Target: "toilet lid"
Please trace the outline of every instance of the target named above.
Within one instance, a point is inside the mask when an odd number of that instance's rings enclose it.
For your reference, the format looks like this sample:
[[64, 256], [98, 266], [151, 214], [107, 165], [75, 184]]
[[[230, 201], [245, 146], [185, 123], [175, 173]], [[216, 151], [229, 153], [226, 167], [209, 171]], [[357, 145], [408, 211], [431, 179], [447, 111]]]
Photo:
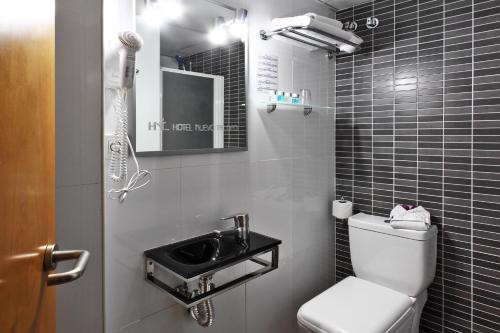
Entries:
[[351, 276], [343, 280], [306, 303], [299, 310], [297, 316], [300, 323], [315, 332], [332, 333], [378, 333], [385, 332], [409, 310], [413, 304], [412, 299], [408, 296], [385, 287]]

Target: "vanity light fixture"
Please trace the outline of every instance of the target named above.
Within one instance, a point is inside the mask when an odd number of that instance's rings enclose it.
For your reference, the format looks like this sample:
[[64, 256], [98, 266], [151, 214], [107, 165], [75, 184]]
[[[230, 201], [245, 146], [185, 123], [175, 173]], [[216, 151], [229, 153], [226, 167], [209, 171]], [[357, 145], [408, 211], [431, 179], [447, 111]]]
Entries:
[[248, 13], [248, 11], [247, 10], [242, 8], [238, 8], [235, 13], [235, 17], [231, 23], [229, 30], [231, 34], [233, 37], [242, 38], [246, 35], [246, 28], [247, 30], [246, 21]]
[[226, 42], [228, 37], [225, 24], [225, 20], [222, 16], [218, 16], [214, 18], [214, 24], [212, 30], [209, 32], [208, 37], [211, 43], [218, 45], [222, 45]]
[[182, 4], [179, 0], [162, 0], [159, 5], [163, 15], [167, 20], [176, 20], [182, 17], [184, 12], [184, 8]]
[[228, 32], [232, 37], [237, 38], [244, 39], [246, 35], [247, 29], [247, 23], [246, 21], [248, 13], [247, 9], [240, 8], [235, 10], [235, 15], [233, 19], [229, 21], [225, 21], [224, 17], [220, 16], [215, 17], [213, 27], [208, 35], [210, 42], [214, 44], [219, 45], [226, 43], [228, 39]]
[[145, 10], [143, 14], [147, 22], [151, 23], [151, 25], [157, 26], [169, 21], [173, 21], [177, 20], [182, 17], [184, 12], [184, 8], [180, 0], [145, 0]]
[[142, 16], [145, 22], [147, 22], [147, 25], [154, 28], [155, 27], [159, 27], [163, 22], [163, 18], [160, 11], [158, 10], [157, 6], [150, 6], [146, 8], [146, 9], [142, 14]]

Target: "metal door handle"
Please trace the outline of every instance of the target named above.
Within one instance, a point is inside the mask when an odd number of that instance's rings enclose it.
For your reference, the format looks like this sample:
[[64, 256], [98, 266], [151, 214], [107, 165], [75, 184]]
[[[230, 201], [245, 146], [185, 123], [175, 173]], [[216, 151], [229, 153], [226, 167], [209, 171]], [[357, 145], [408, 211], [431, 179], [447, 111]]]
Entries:
[[74, 250], [58, 251], [58, 244], [51, 244], [46, 247], [44, 258], [44, 267], [45, 271], [51, 271], [56, 269], [58, 262], [70, 260], [77, 260], [75, 266], [70, 271], [59, 273], [48, 274], [47, 285], [49, 286], [62, 284], [74, 281], [83, 275], [90, 257], [90, 252], [85, 250]]

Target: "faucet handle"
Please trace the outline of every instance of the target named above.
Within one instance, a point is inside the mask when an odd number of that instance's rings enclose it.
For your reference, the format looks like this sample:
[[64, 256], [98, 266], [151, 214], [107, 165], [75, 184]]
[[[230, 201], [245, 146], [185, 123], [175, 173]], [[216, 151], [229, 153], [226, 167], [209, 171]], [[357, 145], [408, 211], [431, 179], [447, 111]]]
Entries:
[[216, 235], [216, 237], [221, 238], [223, 235], [223, 231], [221, 230], [213, 230], [213, 231]]
[[235, 224], [235, 227], [238, 228], [243, 228], [247, 229], [249, 224], [249, 215], [246, 213], [238, 213], [228, 217], [222, 218], [219, 220], [228, 220], [233, 219]]
[[240, 239], [245, 240], [248, 238], [250, 232], [249, 227], [249, 215], [246, 213], [240, 213], [224, 218], [219, 219], [221, 220], [226, 220], [233, 219], [234, 221], [234, 228], [237, 232]]

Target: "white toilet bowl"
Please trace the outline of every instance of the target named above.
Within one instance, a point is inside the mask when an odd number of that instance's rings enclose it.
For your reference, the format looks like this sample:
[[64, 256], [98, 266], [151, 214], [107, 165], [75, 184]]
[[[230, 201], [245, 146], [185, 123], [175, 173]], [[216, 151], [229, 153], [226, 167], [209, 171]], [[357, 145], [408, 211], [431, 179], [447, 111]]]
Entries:
[[435, 272], [437, 245], [437, 229], [434, 225], [427, 231], [399, 230], [393, 229], [385, 222], [385, 218], [361, 213], [353, 216], [349, 219], [349, 231], [351, 259], [356, 277], [352, 276], [346, 278], [306, 303], [298, 310], [297, 319], [300, 330], [305, 333], [418, 333], [421, 314], [427, 298], [427, 288], [433, 280]]
[[411, 297], [385, 287], [351, 276], [343, 280], [303, 305], [299, 310], [297, 316], [299, 328], [302, 333], [380, 333], [384, 332], [391, 333], [418, 333], [420, 316], [427, 297], [426, 290], [416, 298]]

